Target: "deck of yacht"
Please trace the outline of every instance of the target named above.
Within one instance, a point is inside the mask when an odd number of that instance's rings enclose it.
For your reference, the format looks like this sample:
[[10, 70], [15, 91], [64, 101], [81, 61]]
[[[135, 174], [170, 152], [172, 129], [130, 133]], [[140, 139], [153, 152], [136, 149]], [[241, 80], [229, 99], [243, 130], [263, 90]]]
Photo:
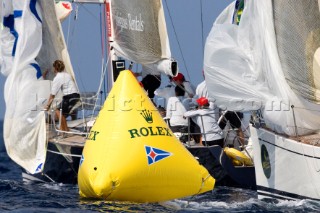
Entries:
[[85, 143], [86, 139], [86, 137], [85, 136], [77, 135], [68, 135], [63, 137], [59, 136], [55, 137], [49, 139], [49, 142], [62, 145], [65, 145], [77, 147], [83, 147]]
[[319, 146], [320, 148], [320, 134], [319, 132], [311, 134], [300, 136], [290, 136], [283, 134], [276, 133], [276, 132], [268, 128], [264, 127], [263, 128], [265, 129], [283, 137], [289, 138], [289, 139], [297, 141], [302, 143], [307, 144], [314, 146]]
[[318, 133], [314, 134], [307, 135], [303, 136], [291, 137], [289, 138], [300, 142], [303, 143], [315, 146], [319, 146], [320, 148], [320, 134]]
[[77, 131], [73, 132], [72, 128], [70, 133], [57, 133], [57, 132], [52, 124], [47, 124], [47, 133], [48, 141], [51, 143], [62, 145], [72, 146], [77, 147], [83, 147], [85, 143], [86, 139], [86, 138], [85, 134], [81, 134], [81, 133]]

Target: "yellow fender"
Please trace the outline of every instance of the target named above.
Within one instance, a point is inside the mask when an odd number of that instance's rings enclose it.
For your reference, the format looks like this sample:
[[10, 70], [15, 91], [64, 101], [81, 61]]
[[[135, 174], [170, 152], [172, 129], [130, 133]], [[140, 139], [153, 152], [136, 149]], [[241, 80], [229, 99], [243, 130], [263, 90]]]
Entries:
[[240, 151], [234, 148], [225, 147], [224, 150], [224, 151], [228, 157], [232, 160], [233, 165], [238, 166], [244, 166], [242, 165], [249, 166], [253, 166], [253, 162], [252, 162], [251, 158], [250, 158]]
[[215, 180], [208, 172], [180, 142], [173, 134], [145, 92], [131, 72], [127, 70], [121, 71], [88, 136], [81, 158], [78, 175], [79, 192], [81, 197], [88, 198], [95, 198], [118, 201], [143, 202], [159, 202], [204, 193], [213, 189]]

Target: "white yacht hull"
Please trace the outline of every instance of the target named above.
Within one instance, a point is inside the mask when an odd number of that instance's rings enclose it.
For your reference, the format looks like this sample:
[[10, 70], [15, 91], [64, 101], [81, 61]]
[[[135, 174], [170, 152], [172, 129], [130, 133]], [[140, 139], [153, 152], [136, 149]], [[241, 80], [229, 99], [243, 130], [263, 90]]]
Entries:
[[[293, 140], [262, 128], [258, 129], [251, 126], [250, 128], [253, 145], [255, 170], [258, 195], [259, 199], [267, 198], [286, 199], [292, 200], [301, 199], [311, 199], [320, 200], [320, 147], [303, 143], [295, 140]], [[315, 144], [320, 141], [320, 137], [312, 137], [312, 144]]]

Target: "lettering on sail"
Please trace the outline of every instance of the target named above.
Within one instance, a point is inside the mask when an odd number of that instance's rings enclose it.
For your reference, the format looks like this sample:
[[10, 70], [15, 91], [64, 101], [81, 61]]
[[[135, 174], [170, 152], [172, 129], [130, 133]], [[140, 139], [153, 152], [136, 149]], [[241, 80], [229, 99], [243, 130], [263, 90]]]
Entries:
[[144, 31], [144, 20], [143, 22], [141, 13], [138, 15], [133, 15], [129, 13], [126, 17], [121, 14], [122, 13], [117, 13], [115, 16], [116, 27], [121, 28], [121, 32], [123, 29], [135, 31], [140, 31], [140, 32]]

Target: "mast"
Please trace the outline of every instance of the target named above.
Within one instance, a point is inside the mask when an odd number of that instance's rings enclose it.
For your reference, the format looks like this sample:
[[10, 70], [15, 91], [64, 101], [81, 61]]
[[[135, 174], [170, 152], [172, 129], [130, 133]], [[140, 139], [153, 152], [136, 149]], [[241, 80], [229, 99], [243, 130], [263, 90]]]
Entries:
[[120, 71], [125, 69], [125, 61], [123, 60], [119, 60], [119, 58], [116, 54], [112, 44], [114, 41], [114, 35], [112, 17], [112, 1], [110, 0], [74, 0], [71, 2], [76, 3], [81, 3], [100, 4], [104, 4], [105, 6], [105, 23], [106, 25], [104, 30], [106, 31], [107, 39], [107, 43], [106, 45], [108, 50], [107, 55], [108, 53], [107, 59], [108, 57], [107, 72], [107, 91], [110, 91]]
[[116, 1], [112, 0], [76, 0], [73, 2], [82, 3], [105, 3], [105, 25], [106, 29], [108, 54], [107, 91], [110, 91], [120, 71], [125, 69], [125, 60], [147, 66], [151, 69], [156, 70], [166, 75], [174, 76], [178, 73], [177, 63], [171, 56], [170, 47], [164, 14], [161, 0], [153, 1], [145, 0], [137, 1], [120, 0]]
[[112, 5], [111, 0], [107, 0], [105, 1], [106, 19], [106, 27], [108, 54], [108, 59], [109, 57], [108, 63], [108, 67], [107, 78], [108, 82], [107, 87], [108, 85], [107, 91], [110, 91], [119, 73], [117, 71], [125, 69], [125, 64], [124, 60], [118, 61], [119, 58], [117, 57], [113, 47], [112, 48], [112, 44], [114, 41], [114, 37], [112, 17], [112, 12], [111, 7]]

